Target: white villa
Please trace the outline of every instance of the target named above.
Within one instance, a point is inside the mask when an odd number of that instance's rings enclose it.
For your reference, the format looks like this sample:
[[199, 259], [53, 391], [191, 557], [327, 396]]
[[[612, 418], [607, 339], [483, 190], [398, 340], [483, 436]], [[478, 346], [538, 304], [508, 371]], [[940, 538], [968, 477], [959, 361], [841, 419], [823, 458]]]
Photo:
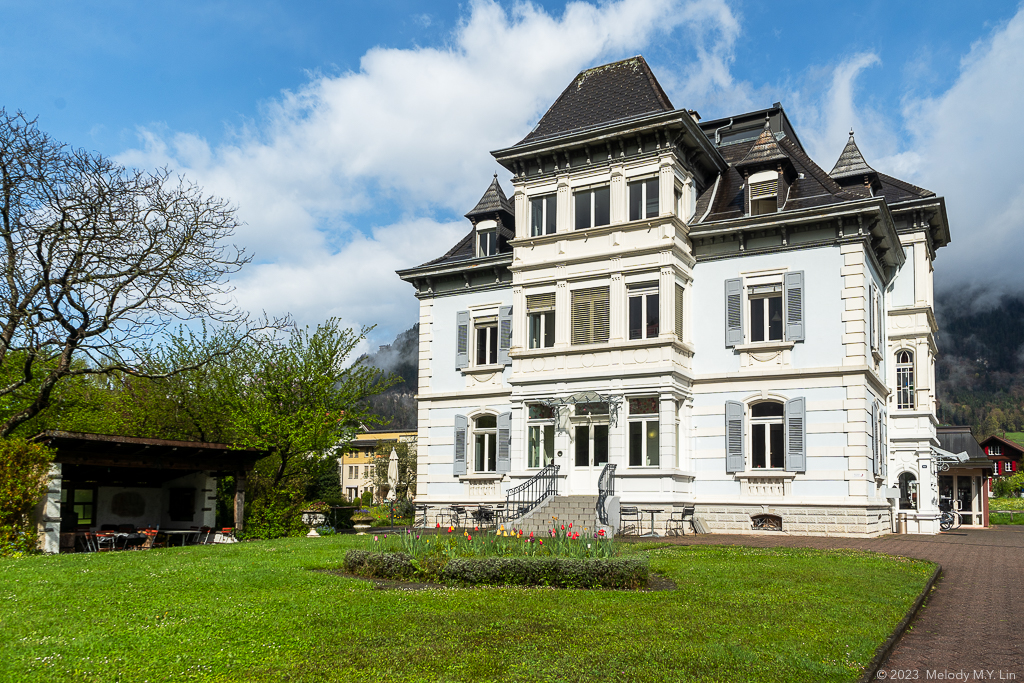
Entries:
[[[749, 531], [754, 526], [807, 534], [872, 535], [891, 532], [897, 513], [907, 513], [909, 532], [937, 533], [939, 509], [937, 466], [942, 467], [935, 408], [935, 324], [931, 267], [938, 250], [951, 241], [943, 197], [872, 169], [858, 150], [852, 134], [830, 173], [809, 158], [781, 105], [704, 123], [695, 110], [674, 109], [642, 56], [580, 72], [522, 142], [492, 154], [512, 175], [511, 202], [495, 177], [477, 206], [466, 215], [472, 224], [466, 237], [440, 258], [398, 274], [413, 285], [420, 303], [419, 454], [417, 497], [433, 517], [449, 506], [499, 505], [554, 481], [557, 497], [534, 496], [523, 509], [582, 500], [578, 509], [603, 505], [615, 527], [618, 507], [638, 507], [661, 533], [671, 514], [691, 505], [710, 532]], [[959, 501], [981, 511], [983, 477], [964, 471], [969, 493]]]

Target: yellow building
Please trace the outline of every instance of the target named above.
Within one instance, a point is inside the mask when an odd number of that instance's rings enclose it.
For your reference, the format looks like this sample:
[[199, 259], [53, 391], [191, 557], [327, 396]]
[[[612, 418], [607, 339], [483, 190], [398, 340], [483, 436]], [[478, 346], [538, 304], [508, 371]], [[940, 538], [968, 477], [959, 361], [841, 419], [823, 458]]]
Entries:
[[379, 446], [389, 443], [407, 443], [411, 449], [415, 450], [417, 439], [417, 430], [364, 430], [357, 438], [347, 444], [339, 461], [341, 490], [350, 500], [361, 496], [365, 491], [374, 491], [373, 472], [373, 457]]

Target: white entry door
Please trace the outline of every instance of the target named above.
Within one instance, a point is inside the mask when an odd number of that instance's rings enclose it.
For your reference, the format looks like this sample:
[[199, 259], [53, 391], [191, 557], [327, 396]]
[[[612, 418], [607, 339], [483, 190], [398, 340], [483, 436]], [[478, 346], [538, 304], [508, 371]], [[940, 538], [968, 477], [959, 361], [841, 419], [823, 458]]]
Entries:
[[601, 472], [608, 461], [609, 423], [603, 420], [579, 422], [572, 425], [572, 457], [569, 470], [568, 485], [570, 495], [597, 495], [598, 481]]

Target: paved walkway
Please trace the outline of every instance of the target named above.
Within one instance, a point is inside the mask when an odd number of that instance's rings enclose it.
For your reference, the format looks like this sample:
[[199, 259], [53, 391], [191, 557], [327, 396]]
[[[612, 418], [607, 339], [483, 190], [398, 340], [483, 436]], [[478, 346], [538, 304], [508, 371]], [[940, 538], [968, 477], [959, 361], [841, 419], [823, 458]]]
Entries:
[[736, 545], [764, 547], [854, 548], [934, 561], [942, 565], [942, 575], [932, 595], [883, 667], [888, 679], [894, 669], [912, 673], [895, 676], [900, 680], [944, 680], [937, 674], [966, 672], [966, 680], [978, 680], [974, 672], [984, 670], [983, 679], [1024, 681], [1024, 574], [1024, 526], [997, 526], [989, 529], [961, 530], [936, 536], [890, 535], [874, 539], [808, 537], [775, 535], [730, 535], [718, 534], [662, 539], [683, 544]]

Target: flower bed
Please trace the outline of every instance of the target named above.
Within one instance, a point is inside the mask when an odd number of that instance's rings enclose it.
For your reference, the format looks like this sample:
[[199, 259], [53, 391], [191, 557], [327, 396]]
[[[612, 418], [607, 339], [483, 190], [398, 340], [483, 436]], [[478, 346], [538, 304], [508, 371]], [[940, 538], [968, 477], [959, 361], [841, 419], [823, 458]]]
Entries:
[[345, 556], [344, 567], [347, 572], [364, 577], [394, 580], [439, 582], [450, 585], [548, 586], [570, 588], [641, 588], [647, 585], [649, 572], [646, 557], [619, 557], [615, 543], [600, 533], [574, 532], [570, 525], [566, 530], [552, 529], [541, 537], [501, 528], [494, 534], [471, 533], [467, 530], [460, 535], [451, 527], [437, 534], [425, 535], [406, 533], [375, 536], [373, 551], [351, 550]]

